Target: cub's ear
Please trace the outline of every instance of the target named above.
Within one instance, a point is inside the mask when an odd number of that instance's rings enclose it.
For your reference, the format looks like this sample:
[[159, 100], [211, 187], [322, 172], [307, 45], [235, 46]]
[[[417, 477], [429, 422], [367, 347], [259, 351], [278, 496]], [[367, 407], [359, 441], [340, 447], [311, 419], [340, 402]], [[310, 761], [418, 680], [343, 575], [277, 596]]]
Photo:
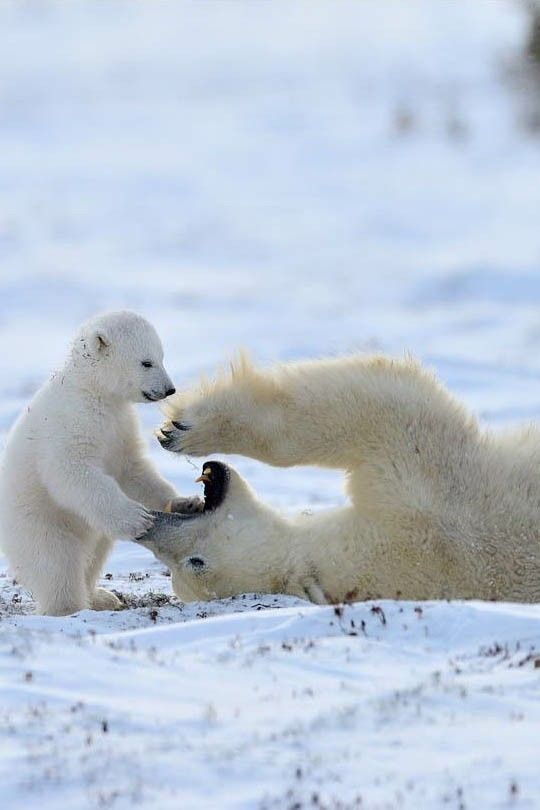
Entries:
[[108, 336], [102, 331], [98, 331], [92, 336], [92, 340], [94, 352], [98, 356], [106, 353], [106, 349], [112, 344]]

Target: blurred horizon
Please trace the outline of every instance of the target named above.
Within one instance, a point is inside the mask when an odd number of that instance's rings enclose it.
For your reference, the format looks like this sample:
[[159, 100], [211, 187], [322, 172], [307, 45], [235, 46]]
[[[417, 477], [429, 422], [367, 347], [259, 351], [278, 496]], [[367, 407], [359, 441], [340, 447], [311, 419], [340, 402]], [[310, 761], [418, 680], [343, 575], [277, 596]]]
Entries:
[[243, 346], [261, 363], [356, 351], [411, 352], [430, 365], [483, 418], [499, 424], [540, 416], [540, 281], [539, 264], [540, 156], [538, 7], [517, 2], [378, 2], [209, 3], [45, 2], [3, 3], [0, 96], [0, 329], [5, 394], [0, 412], [0, 428], [5, 432], [28, 397], [62, 359], [71, 336], [82, 320], [105, 309], [132, 308], [151, 319], [163, 338], [168, 366], [178, 385], [186, 385]]

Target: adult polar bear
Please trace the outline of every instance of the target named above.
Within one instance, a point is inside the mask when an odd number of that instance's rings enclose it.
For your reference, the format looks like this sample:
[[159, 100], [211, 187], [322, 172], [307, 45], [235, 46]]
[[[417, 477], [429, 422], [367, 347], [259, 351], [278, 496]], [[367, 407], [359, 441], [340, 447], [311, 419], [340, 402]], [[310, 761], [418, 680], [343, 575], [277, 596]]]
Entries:
[[83, 608], [114, 609], [121, 605], [115, 595], [94, 585], [114, 537], [135, 538], [153, 523], [148, 509], [162, 509], [176, 495], [172, 486], [162, 479], [145, 456], [133, 403], [159, 400], [175, 392], [163, 365], [163, 349], [154, 328], [144, 319], [131, 311], [104, 314], [86, 323], [75, 338], [65, 365], [43, 386], [9, 433], [0, 474], [0, 543], [19, 582], [33, 592], [39, 612], [54, 615], [68, 614]]
[[166, 401], [168, 419], [159, 437], [164, 448], [201, 457], [214, 452], [243, 454], [277, 466], [314, 465], [345, 469], [350, 506], [291, 519], [262, 504], [236, 472], [218, 464], [206, 465], [206, 489], [212, 493], [212, 505], [198, 516], [158, 515], [153, 528], [140, 541], [171, 566], [175, 591], [182, 598], [224, 596], [243, 591], [282, 591], [309, 597], [318, 602], [375, 597], [418, 599], [469, 598], [540, 601], [540, 433], [533, 427], [503, 436], [481, 429], [474, 418], [428, 372], [412, 361], [395, 361], [380, 357], [351, 357], [280, 366], [263, 373], [241, 359], [229, 375]]

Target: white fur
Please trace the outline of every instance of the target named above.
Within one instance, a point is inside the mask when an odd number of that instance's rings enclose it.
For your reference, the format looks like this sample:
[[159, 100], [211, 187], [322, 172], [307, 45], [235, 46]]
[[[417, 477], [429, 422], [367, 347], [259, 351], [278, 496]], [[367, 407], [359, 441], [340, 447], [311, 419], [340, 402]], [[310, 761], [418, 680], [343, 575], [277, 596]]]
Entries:
[[[413, 361], [352, 357], [280, 366], [263, 373], [242, 360], [231, 374], [167, 401], [166, 413], [180, 428], [167, 421], [162, 442], [170, 450], [204, 456], [215, 452], [244, 454], [277, 466], [316, 465], [344, 469], [350, 504], [340, 509], [288, 519], [261, 503], [239, 475], [231, 470], [231, 486], [225, 502], [215, 512], [172, 523], [157, 523], [143, 542], [172, 567], [175, 592], [184, 599], [227, 595], [244, 591], [280, 591], [307, 596], [316, 602], [374, 597], [418, 599], [468, 598], [540, 601], [540, 434], [535, 427], [500, 435], [481, 429], [474, 418], [430, 374]], [[205, 563], [191, 563], [195, 555]]]
[[[133, 402], [163, 398], [173, 386], [163, 366], [163, 349], [154, 328], [145, 320], [132, 312], [107, 313], [86, 323], [75, 338], [64, 366], [41, 388], [9, 433], [0, 473], [0, 541], [16, 579], [33, 593], [39, 612], [62, 616], [84, 608], [107, 609], [121, 605], [115, 595], [94, 586], [114, 537], [134, 538], [153, 523], [148, 509], [163, 509], [175, 490], [161, 478], [145, 456]], [[142, 367], [141, 361], [152, 362], [152, 368]]]

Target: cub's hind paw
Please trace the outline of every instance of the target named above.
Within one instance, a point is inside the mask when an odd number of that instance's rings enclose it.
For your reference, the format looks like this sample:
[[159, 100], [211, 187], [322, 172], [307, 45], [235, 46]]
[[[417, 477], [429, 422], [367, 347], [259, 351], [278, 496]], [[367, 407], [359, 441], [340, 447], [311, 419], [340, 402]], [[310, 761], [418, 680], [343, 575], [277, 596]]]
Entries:
[[90, 598], [90, 605], [92, 610], [100, 611], [107, 610], [121, 610], [124, 606], [123, 604], [114, 593], [102, 588], [96, 588]]

